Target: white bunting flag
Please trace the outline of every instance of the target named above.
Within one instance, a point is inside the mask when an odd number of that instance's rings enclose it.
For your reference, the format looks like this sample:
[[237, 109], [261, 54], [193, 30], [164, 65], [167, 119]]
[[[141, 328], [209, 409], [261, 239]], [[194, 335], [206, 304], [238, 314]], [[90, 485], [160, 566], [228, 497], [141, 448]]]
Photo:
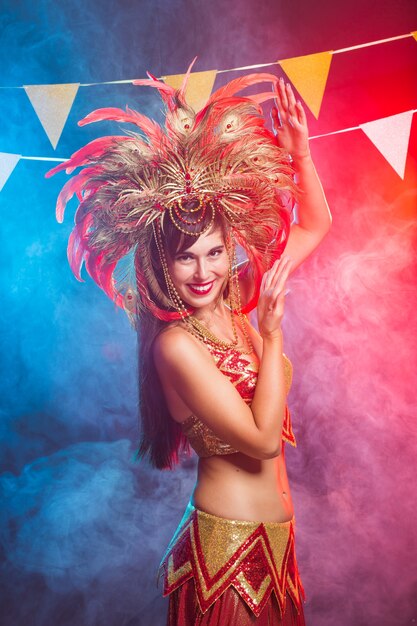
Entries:
[[23, 86], [54, 149], [57, 145], [79, 87], [78, 83], [72, 84], [36, 85]]
[[4, 153], [0, 152], [0, 191], [2, 190], [10, 175], [19, 161], [22, 156], [17, 154]]
[[405, 167], [407, 156], [411, 126], [413, 115], [413, 111], [407, 111], [402, 113], [359, 125], [359, 126], [402, 179], [404, 178]]

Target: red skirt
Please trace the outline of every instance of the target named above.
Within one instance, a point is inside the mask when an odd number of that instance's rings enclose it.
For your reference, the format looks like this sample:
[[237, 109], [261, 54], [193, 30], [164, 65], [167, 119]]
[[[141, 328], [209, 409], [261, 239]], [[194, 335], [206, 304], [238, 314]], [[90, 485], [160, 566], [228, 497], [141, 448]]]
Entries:
[[299, 575], [295, 554], [294, 533], [295, 519], [285, 522], [257, 522], [225, 519], [201, 511], [189, 504], [182, 520], [161, 562], [160, 569], [164, 579], [163, 596], [170, 595], [167, 626], [220, 626], [257, 624], [261, 626], [305, 626], [302, 602], [305, 596]]
[[282, 618], [275, 595], [271, 594], [267, 604], [257, 618], [232, 585], [211, 606], [204, 614], [198, 603], [194, 582], [191, 578], [169, 596], [169, 600], [167, 626], [249, 626], [253, 624], [260, 626], [305, 626], [304, 614], [302, 604], [298, 612], [288, 593], [285, 612]]

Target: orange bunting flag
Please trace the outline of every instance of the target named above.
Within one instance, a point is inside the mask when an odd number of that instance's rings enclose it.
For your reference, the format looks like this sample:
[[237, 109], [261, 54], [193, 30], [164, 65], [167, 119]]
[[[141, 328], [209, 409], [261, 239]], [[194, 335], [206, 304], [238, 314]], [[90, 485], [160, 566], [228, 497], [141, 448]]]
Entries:
[[301, 56], [277, 61], [317, 120], [318, 118], [326, 85], [333, 54], [331, 51], [324, 52]]
[[410, 34], [413, 36], [416, 41], [417, 41], [417, 31], [414, 31]]
[[71, 108], [79, 87], [79, 83], [71, 84], [37, 85], [23, 86], [54, 149], [57, 145]]
[[[187, 103], [197, 112], [202, 109], [207, 102], [211, 94], [217, 73], [217, 70], [207, 70], [209, 71], [196, 72], [192, 72], [189, 76], [185, 95]], [[171, 75], [163, 77], [164, 82], [175, 89], [181, 89], [185, 74], [179, 74], [177, 75]]]
[[404, 175], [408, 149], [413, 114], [413, 110], [405, 112], [359, 125], [359, 126], [371, 141], [402, 179]]
[[4, 153], [0, 152], [0, 191], [2, 190], [10, 175], [19, 161], [22, 155], [8, 153]]

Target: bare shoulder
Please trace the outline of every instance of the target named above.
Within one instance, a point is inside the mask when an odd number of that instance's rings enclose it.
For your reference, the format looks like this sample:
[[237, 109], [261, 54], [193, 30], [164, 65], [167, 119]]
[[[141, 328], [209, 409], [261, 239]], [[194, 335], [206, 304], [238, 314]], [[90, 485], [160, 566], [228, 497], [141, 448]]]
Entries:
[[203, 360], [211, 360], [209, 354], [199, 342], [189, 332], [179, 325], [174, 325], [167, 328], [156, 337], [153, 346], [153, 355], [157, 369], [177, 369], [184, 364], [192, 365]]

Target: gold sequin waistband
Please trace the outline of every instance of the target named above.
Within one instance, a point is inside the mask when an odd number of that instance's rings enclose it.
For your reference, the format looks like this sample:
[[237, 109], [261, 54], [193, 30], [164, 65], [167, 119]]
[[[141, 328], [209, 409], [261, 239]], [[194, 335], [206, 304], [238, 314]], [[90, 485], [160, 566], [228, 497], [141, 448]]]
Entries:
[[200, 607], [203, 612], [232, 584], [257, 617], [265, 605], [271, 592], [275, 592], [282, 614], [285, 610], [285, 598], [288, 591], [294, 602], [295, 606], [299, 607], [304, 593], [299, 577], [294, 548], [295, 518], [282, 522], [264, 522], [227, 519], [198, 509], [190, 502], [160, 565], [160, 569], [164, 574], [164, 595], [171, 593], [188, 579], [193, 577]]
[[191, 502], [190, 501], [184, 514], [183, 521], [195, 511], [198, 517], [213, 521], [218, 520], [219, 523], [230, 523], [236, 526], [255, 529], [257, 527], [262, 524], [266, 527], [284, 527], [292, 525], [295, 525], [295, 515], [289, 520], [280, 522], [274, 521], [268, 521], [236, 520], [222, 517], [202, 510], [196, 507]]

